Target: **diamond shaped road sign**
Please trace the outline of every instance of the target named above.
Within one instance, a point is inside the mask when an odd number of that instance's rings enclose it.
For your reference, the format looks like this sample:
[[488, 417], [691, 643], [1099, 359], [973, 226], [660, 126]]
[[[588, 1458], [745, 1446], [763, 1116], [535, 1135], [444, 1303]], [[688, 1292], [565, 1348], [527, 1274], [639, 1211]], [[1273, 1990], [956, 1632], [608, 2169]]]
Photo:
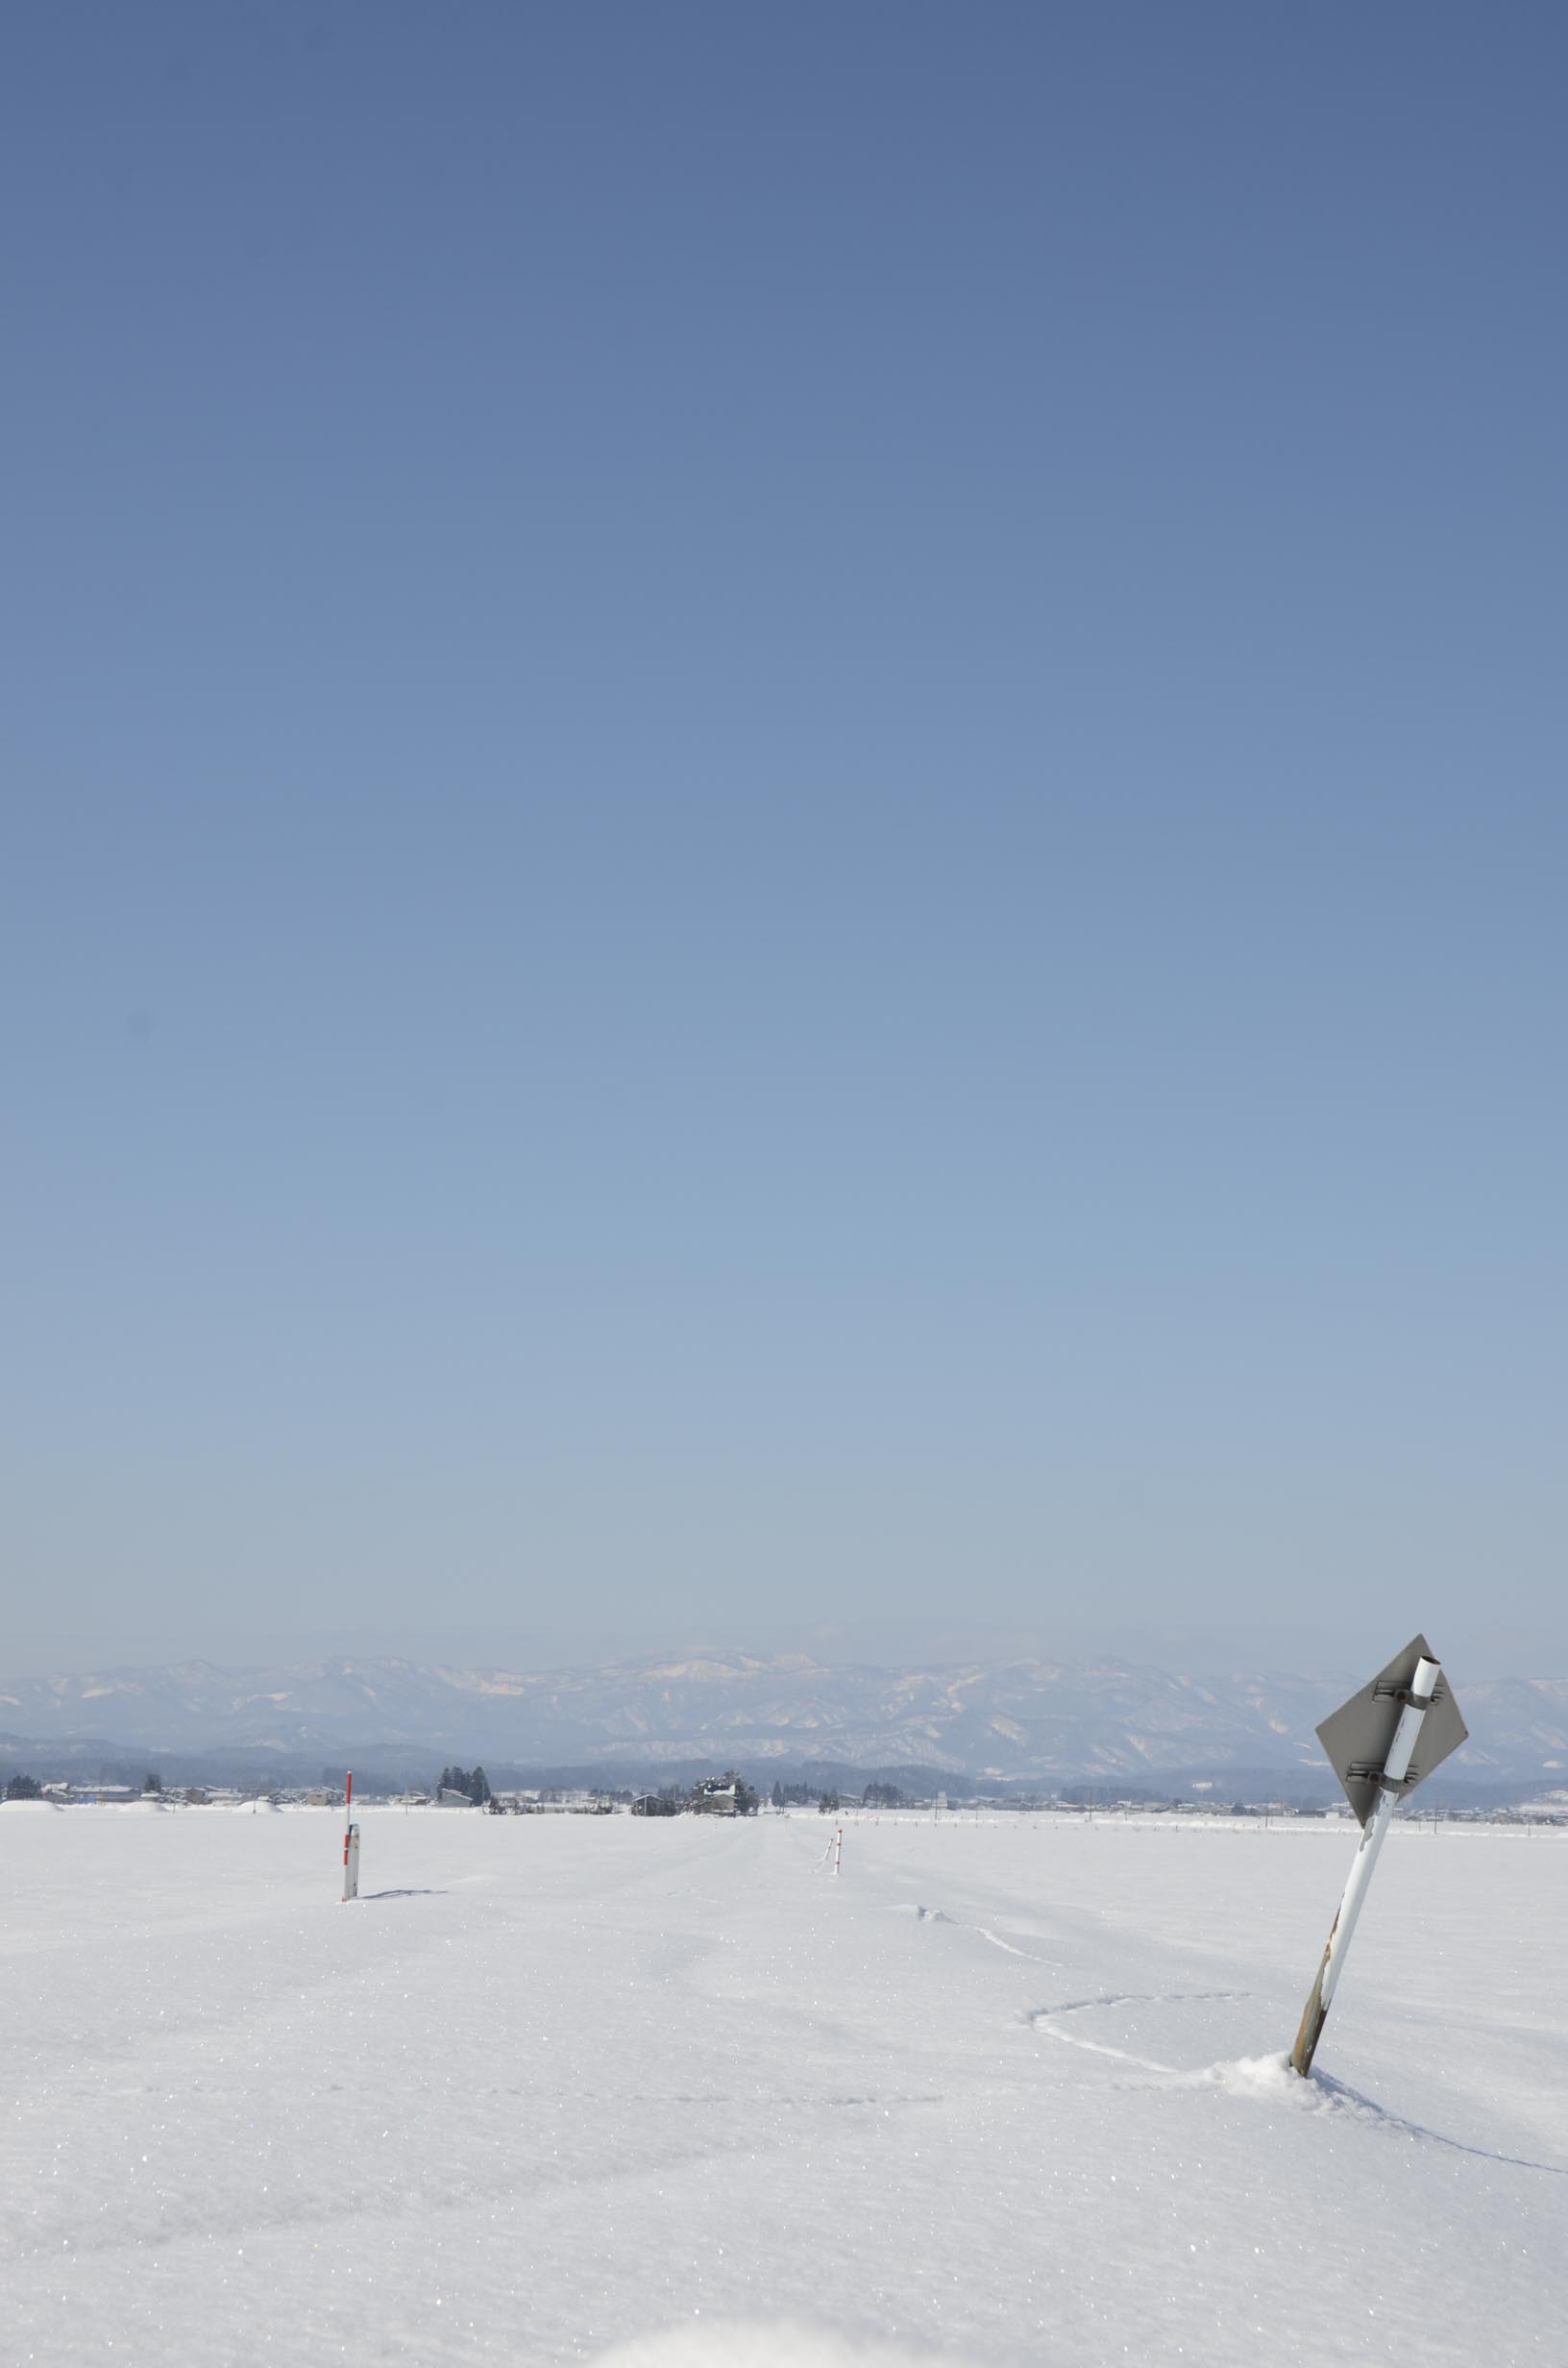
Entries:
[[[1436, 1660], [1423, 1636], [1417, 1635], [1378, 1675], [1319, 1725], [1315, 1731], [1356, 1814], [1363, 1828], [1378, 1803], [1381, 1776], [1418, 1662]], [[1466, 1739], [1468, 1731], [1445, 1679], [1439, 1676], [1418, 1735], [1409, 1769], [1399, 1789], [1409, 1792]]]

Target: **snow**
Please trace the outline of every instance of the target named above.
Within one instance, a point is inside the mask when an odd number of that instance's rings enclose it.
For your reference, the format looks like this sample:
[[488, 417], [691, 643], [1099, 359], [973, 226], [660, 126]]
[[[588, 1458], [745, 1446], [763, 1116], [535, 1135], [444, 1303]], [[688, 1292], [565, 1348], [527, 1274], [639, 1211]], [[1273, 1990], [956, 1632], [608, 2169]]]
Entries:
[[712, 2326], [689, 2325], [653, 2336], [634, 2339], [600, 2356], [597, 2368], [942, 2368], [937, 2355], [924, 2348], [917, 2353], [905, 2347], [857, 2340], [797, 2322], [778, 2322], [772, 2325], [728, 2321]]
[[599, 2361], [601, 2368], [1068, 2368], [1561, 2362], [1568, 2355], [1568, 2066], [1561, 1969], [1568, 1955], [1568, 1836], [1395, 1824], [1310, 2084], [1287, 2071], [1288, 2046], [1354, 1845], [1353, 1828], [1253, 1821], [871, 1816], [846, 1823], [842, 1878], [821, 1863], [826, 1819], [460, 1818], [364, 1808], [360, 1901], [340, 1906], [341, 1813], [77, 1809], [4, 1827], [5, 2117], [0, 2129], [0, 2357], [57, 2368], [114, 2357], [159, 2368]]

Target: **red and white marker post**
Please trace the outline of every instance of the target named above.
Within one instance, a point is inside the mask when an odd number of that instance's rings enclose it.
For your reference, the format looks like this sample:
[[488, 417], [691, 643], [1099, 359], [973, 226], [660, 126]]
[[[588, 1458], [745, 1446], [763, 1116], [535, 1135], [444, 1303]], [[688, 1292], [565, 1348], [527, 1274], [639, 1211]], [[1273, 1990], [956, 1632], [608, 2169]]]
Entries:
[[341, 1898], [344, 1903], [357, 1898], [358, 1884], [359, 1832], [357, 1824], [352, 1821], [352, 1770], [346, 1774], [346, 1791], [345, 1802], [346, 1823], [343, 1850], [343, 1885]]
[[840, 1824], [836, 1829], [834, 1844], [834, 1875], [842, 1875], [843, 1828]]

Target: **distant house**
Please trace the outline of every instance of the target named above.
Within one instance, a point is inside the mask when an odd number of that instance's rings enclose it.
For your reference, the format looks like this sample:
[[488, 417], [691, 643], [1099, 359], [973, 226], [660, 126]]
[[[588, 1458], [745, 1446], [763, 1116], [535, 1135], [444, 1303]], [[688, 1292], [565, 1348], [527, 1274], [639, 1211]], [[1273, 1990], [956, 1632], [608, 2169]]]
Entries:
[[645, 1793], [634, 1798], [630, 1812], [633, 1815], [652, 1817], [675, 1816], [680, 1813], [680, 1804], [675, 1798], [650, 1793]]
[[610, 1814], [616, 1806], [612, 1796], [579, 1788], [552, 1788], [544, 1792], [527, 1792], [513, 1797], [514, 1813], [561, 1815], [570, 1814]]
[[437, 1806], [469, 1809], [476, 1805], [469, 1793], [447, 1787], [439, 1788], [435, 1798]]
[[746, 1816], [755, 1813], [758, 1806], [758, 1794], [733, 1768], [727, 1768], [721, 1773], [700, 1779], [692, 1788], [688, 1804], [695, 1813], [728, 1816]]

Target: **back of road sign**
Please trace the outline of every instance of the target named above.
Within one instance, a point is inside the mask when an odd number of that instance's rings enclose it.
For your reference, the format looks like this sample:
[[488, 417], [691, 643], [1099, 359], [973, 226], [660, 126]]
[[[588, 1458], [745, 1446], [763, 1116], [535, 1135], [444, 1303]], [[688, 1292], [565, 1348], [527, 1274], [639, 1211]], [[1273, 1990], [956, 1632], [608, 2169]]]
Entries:
[[[1317, 1727], [1316, 1733], [1356, 1814], [1363, 1828], [1378, 1803], [1379, 1782], [1403, 1707], [1401, 1696], [1408, 1691], [1419, 1661], [1435, 1659], [1422, 1635], [1417, 1635], [1378, 1675]], [[1414, 1756], [1403, 1789], [1412, 1788], [1466, 1739], [1468, 1731], [1445, 1679], [1439, 1676], [1419, 1732]]]

